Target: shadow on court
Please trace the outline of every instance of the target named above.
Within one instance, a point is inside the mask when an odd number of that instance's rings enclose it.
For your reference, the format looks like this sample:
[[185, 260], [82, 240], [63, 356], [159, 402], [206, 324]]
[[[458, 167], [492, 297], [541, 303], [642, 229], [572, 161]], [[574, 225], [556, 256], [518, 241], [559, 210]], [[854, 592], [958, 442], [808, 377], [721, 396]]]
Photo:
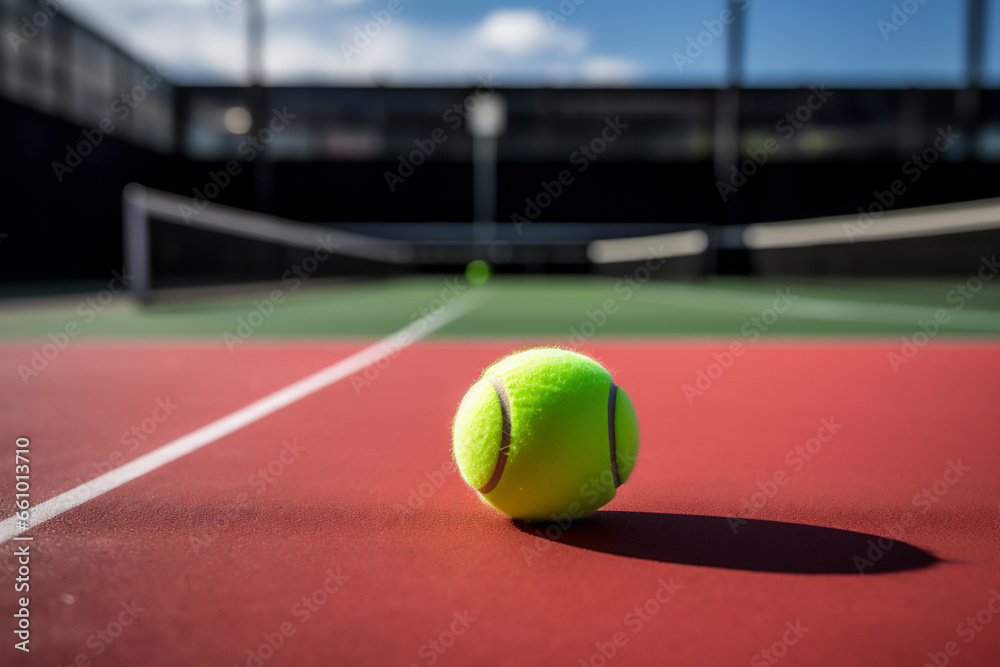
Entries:
[[619, 511], [600, 511], [564, 529], [557, 524], [534, 524], [515, 522], [521, 531], [560, 543], [594, 551], [655, 561], [750, 571], [802, 574], [883, 574], [917, 569], [933, 565], [940, 561], [928, 552], [901, 541], [869, 534], [811, 525], [752, 519], [731, 519], [726, 517]]

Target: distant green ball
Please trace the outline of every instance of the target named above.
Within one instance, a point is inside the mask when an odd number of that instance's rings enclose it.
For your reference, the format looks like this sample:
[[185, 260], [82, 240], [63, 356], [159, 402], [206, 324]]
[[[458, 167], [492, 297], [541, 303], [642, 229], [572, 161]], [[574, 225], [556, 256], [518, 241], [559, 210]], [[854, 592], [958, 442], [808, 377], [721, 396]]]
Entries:
[[535, 348], [507, 356], [487, 368], [463, 398], [453, 423], [453, 455], [464, 480], [490, 504], [512, 518], [533, 521], [558, 521], [582, 518], [614, 499], [617, 487], [629, 479], [638, 454], [639, 436], [636, 414], [627, 393], [616, 386], [610, 373], [593, 359], [571, 351], [555, 348]]
[[489, 280], [491, 273], [490, 265], [485, 260], [477, 259], [470, 262], [467, 266], [465, 272], [466, 279], [470, 284], [477, 285], [483, 284]]

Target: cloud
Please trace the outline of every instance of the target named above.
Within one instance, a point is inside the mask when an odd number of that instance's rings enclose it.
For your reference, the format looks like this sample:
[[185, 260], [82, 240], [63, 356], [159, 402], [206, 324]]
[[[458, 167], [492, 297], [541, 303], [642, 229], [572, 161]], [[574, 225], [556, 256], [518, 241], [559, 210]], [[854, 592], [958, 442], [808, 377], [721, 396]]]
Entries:
[[[553, 31], [540, 11], [532, 9], [504, 9], [491, 12], [474, 24], [447, 26], [417, 23], [409, 2], [385, 24], [374, 21], [370, 11], [384, 7], [384, 2], [349, 7], [365, 0], [267, 0], [269, 20], [266, 39], [265, 66], [267, 83], [368, 84], [465, 84], [491, 74], [500, 85], [575, 84], [621, 84], [633, 81], [641, 69], [634, 62], [612, 55], [591, 52], [586, 31], [564, 25]], [[204, 0], [165, 0], [147, 4], [139, 0], [74, 0], [79, 12], [102, 24], [103, 32], [140, 58], [164, 65], [180, 83], [234, 82], [246, 82], [245, 0], [222, 17]]]
[[582, 63], [581, 72], [583, 80], [589, 83], [630, 83], [638, 77], [640, 69], [637, 63], [623, 58], [606, 56], [590, 57]]
[[232, 12], [218, 13], [211, 3], [200, 0], [162, 0], [149, 4], [133, 0], [73, 0], [66, 11], [141, 61], [162, 65], [169, 72], [172, 80], [184, 82], [244, 82], [246, 77], [245, 46], [245, 24], [242, 18], [243, 6], [236, 5]]
[[368, 0], [265, 0], [265, 5], [266, 11], [270, 14], [279, 14], [292, 11], [305, 10], [316, 11], [321, 10], [325, 7], [342, 7], [366, 3]]
[[486, 49], [513, 56], [523, 56], [548, 49], [577, 53], [585, 48], [587, 40], [584, 34], [566, 30], [559, 32], [553, 31], [539, 11], [527, 9], [497, 10], [486, 16], [473, 32], [474, 40]]
[[306, 35], [296, 26], [273, 32], [267, 60], [268, 77], [272, 82], [339, 81], [358, 83], [467, 83], [491, 73], [501, 85], [525, 84], [620, 83], [632, 80], [640, 68], [626, 59], [587, 53], [588, 38], [585, 32], [564, 27], [557, 31], [551, 30], [541, 13], [535, 10], [498, 10], [471, 26], [443, 28], [414, 24], [401, 15], [385, 26], [378, 26], [365, 16], [332, 32], [325, 30]]

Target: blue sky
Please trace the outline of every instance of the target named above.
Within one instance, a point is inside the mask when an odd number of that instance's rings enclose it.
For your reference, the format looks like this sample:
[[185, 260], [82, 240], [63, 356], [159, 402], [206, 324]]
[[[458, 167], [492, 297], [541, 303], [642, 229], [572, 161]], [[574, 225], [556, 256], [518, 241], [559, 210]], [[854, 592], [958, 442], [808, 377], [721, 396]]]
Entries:
[[[899, 86], [952, 86], [963, 81], [965, 4], [962, 0], [659, 0], [544, 0], [536, 2], [453, 0], [263, 0], [267, 15], [266, 75], [269, 83], [375, 83], [428, 85], [466, 83], [489, 74], [502, 85], [602, 85], [695, 86], [716, 85], [724, 81], [728, 27], [720, 19], [728, 6], [746, 18], [744, 82], [756, 86], [826, 85]], [[184, 83], [243, 82], [246, 78], [245, 46], [246, 0], [76, 0], [66, 9], [142, 58], [163, 65]], [[988, 0], [988, 76], [993, 85], [1000, 85], [1000, 0]], [[357, 37], [367, 26], [370, 37]]]

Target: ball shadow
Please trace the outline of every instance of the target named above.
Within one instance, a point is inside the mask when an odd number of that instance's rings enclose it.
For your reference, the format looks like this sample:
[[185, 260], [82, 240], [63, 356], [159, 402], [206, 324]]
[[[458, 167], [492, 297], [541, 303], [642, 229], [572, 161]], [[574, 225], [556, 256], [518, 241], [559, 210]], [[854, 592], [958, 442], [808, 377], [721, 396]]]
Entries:
[[859, 567], [867, 574], [884, 574], [928, 567], [940, 561], [930, 553], [906, 543], [875, 535], [811, 525], [752, 519], [731, 519], [725, 517], [619, 511], [600, 511], [565, 528], [558, 524], [514, 523], [523, 532], [559, 543], [593, 551], [655, 561], [748, 571], [805, 574], [860, 574]]

